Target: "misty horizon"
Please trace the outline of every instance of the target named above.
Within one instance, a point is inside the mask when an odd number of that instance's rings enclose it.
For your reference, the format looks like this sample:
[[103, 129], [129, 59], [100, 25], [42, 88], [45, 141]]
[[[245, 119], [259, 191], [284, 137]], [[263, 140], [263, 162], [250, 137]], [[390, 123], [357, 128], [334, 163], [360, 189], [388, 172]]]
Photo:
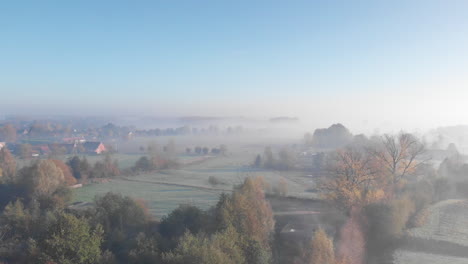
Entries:
[[437, 1], [377, 3], [369, 1], [362, 5], [300, 2], [289, 4], [210, 3], [207, 9], [188, 3], [177, 7], [167, 3], [143, 3], [136, 5], [103, 1], [95, 5], [84, 2], [33, 5], [5, 4], [0, 11], [1, 30], [4, 40], [0, 45], [0, 87], [9, 94], [0, 107], [2, 114], [79, 115], [132, 115], [166, 117], [193, 116], [244, 116], [248, 118], [269, 118], [277, 116], [297, 117], [307, 125], [319, 127], [338, 122], [346, 123], [355, 130], [368, 131], [377, 128], [393, 131], [423, 129], [440, 126], [467, 124], [468, 112], [465, 101], [468, 96], [466, 75], [468, 56], [466, 31], [468, 20], [463, 12], [467, 7], [463, 1], [444, 6]]

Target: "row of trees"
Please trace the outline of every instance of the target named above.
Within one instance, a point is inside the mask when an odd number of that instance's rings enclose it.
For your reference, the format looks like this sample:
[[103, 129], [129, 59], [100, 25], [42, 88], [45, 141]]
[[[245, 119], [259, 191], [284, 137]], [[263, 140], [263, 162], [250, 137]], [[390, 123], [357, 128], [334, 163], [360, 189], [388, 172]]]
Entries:
[[277, 158], [273, 151], [271, 147], [266, 147], [264, 151], [263, 155], [257, 155], [254, 161], [253, 166], [259, 168], [273, 169], [282, 170], [289, 170], [294, 168], [296, 164], [296, 157], [293, 151], [287, 148], [282, 148], [277, 154]]
[[187, 147], [186, 150], [186, 154], [195, 154], [202, 155], [200, 154], [206, 155], [210, 153], [214, 155], [226, 155], [227, 153], [227, 149], [226, 145], [223, 144], [216, 148], [215, 148], [203, 147], [197, 146], [192, 149], [193, 148]]
[[98, 161], [91, 165], [88, 161], [86, 157], [74, 156], [67, 160], [67, 164], [71, 170], [74, 177], [82, 182], [86, 182], [87, 179], [92, 178], [105, 178], [114, 177], [120, 175], [119, 165], [117, 160], [112, 160], [112, 156], [110, 154], [106, 154], [102, 161]]

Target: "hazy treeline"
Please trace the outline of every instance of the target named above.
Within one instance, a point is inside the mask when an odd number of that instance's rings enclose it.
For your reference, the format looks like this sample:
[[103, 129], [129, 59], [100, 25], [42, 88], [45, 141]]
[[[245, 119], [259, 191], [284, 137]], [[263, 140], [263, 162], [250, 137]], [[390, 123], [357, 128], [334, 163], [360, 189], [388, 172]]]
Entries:
[[72, 123], [53, 121], [35, 121], [31, 122], [17, 124], [11, 123], [0, 124], [0, 142], [4, 141], [10, 143], [33, 140], [39, 138], [45, 138], [53, 140], [60, 141], [65, 137], [84, 137], [90, 139], [99, 139], [103, 140], [110, 139], [130, 139], [135, 136], [146, 137], [170, 136], [191, 135], [241, 134], [245, 129], [241, 126], [228, 126], [223, 128], [213, 125], [205, 127], [195, 127], [185, 126], [164, 128], [144, 129], [138, 129], [133, 126], [121, 126], [110, 123], [105, 125], [97, 126], [93, 123], [87, 124], [71, 122]]

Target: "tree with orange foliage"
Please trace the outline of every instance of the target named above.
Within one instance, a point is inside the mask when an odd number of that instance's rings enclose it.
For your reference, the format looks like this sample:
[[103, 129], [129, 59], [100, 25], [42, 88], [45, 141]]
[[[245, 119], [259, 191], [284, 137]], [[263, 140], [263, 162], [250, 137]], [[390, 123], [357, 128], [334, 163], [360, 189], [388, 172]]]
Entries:
[[7, 142], [15, 142], [17, 137], [17, 132], [15, 127], [11, 124], [7, 124], [0, 128], [0, 138], [2, 138]]
[[241, 186], [234, 191], [232, 195], [226, 195], [222, 196], [217, 206], [218, 224], [223, 230], [232, 225], [241, 234], [249, 238], [257, 241], [264, 247], [268, 247], [274, 227], [274, 222], [272, 210], [270, 204], [265, 198], [264, 190], [265, 182], [260, 176], [256, 178], [247, 178]]
[[323, 190], [325, 190], [324, 197], [332, 202], [340, 208], [348, 210], [356, 206], [361, 207], [384, 196], [383, 190], [381, 190], [380, 181], [381, 171], [375, 159], [367, 152], [356, 148], [349, 147], [335, 152], [335, 159], [332, 163], [329, 170], [329, 177], [323, 180], [320, 185]]
[[63, 161], [53, 159], [55, 160], [51, 160], [55, 165], [55, 166], [61, 170], [64, 176], [64, 179], [65, 185], [70, 186], [75, 185], [77, 182], [76, 178], [73, 177], [70, 167], [66, 165]]
[[359, 209], [354, 209], [351, 211], [351, 215], [346, 222], [339, 231], [339, 238], [337, 246], [337, 262], [344, 264], [363, 264], [365, 260], [366, 252], [366, 240], [365, 235], [363, 229], [363, 218]]
[[2, 181], [7, 181], [5, 182], [13, 181], [13, 180], [16, 175], [16, 162], [13, 156], [10, 152], [7, 147], [4, 147], [0, 149], [0, 167], [2, 170]]
[[306, 263], [311, 264], [335, 264], [335, 256], [333, 244], [332, 240], [329, 238], [323, 229], [320, 228], [314, 232], [313, 238], [310, 244], [311, 250]]

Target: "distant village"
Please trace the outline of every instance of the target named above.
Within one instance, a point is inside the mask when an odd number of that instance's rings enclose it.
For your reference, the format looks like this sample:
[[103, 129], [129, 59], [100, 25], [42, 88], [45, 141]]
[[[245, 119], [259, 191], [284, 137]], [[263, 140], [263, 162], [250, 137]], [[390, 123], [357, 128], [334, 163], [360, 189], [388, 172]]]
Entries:
[[62, 142], [57, 142], [37, 144], [31, 145], [32, 144], [12, 143], [0, 142], [0, 150], [4, 147], [8, 148], [12, 154], [26, 158], [29, 156], [30, 157], [49, 156], [54, 154], [58, 155], [81, 154], [93, 154], [98, 155], [106, 152], [106, 148], [103, 142], [97, 141], [87, 141], [81, 138], [64, 138]]
[[192, 135], [239, 134], [243, 132], [243, 127], [237, 126], [221, 128], [211, 125], [205, 128], [201, 128], [186, 126], [171, 128], [137, 129], [132, 126], [119, 126], [109, 122], [105, 125], [98, 125], [90, 121], [76, 120], [43, 120], [25, 121], [20, 118], [12, 118], [0, 124], [0, 149], [4, 147], [8, 148], [13, 155], [24, 158], [38, 157], [56, 155], [74, 155], [78, 154], [97, 155], [107, 152], [113, 152], [115, 150], [110, 142], [131, 140], [135, 137], [150, 137], [169, 136]]

